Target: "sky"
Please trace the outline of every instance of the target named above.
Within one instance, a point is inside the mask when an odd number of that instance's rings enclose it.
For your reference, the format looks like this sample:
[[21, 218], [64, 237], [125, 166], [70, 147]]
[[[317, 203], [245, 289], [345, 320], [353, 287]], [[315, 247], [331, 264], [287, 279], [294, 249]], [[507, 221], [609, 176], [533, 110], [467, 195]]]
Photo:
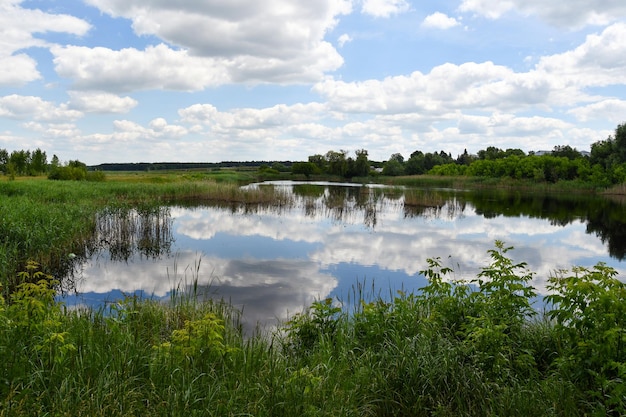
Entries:
[[536, 151], [567, 145], [583, 150], [613, 134], [617, 125], [626, 121], [626, 0], [571, 0], [566, 2], [537, 0], [86, 0], [0, 0], [0, 150], [41, 149], [63, 161], [77, 159], [88, 164], [138, 162], [303, 161], [315, 154], [344, 150], [352, 157], [355, 150], [366, 149], [371, 160], [384, 161], [397, 152], [408, 158], [416, 149], [424, 152], [475, 153], [490, 146]]

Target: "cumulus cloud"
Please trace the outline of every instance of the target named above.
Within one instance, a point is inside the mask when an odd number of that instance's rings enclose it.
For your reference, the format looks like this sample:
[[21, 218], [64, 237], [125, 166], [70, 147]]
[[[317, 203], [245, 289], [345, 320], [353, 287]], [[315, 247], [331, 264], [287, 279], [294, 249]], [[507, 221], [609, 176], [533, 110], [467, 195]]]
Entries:
[[89, 23], [76, 17], [62, 14], [52, 14], [43, 12], [40, 10], [28, 9], [20, 7], [21, 1], [12, 0], [10, 1], [3, 1], [0, 5], [0, 55], [7, 56], [18, 50], [36, 46], [45, 46], [49, 43], [33, 36], [34, 33], [57, 32], [81, 36], [87, 33], [90, 28]]
[[213, 106], [209, 104], [198, 104], [179, 110], [179, 114], [184, 122], [194, 124], [201, 124], [212, 125], [218, 128], [235, 128], [239, 129], [262, 128], [281, 126], [292, 124], [297, 124], [319, 119], [321, 113], [326, 107], [322, 104], [313, 102], [306, 104], [297, 104], [289, 106], [283, 104], [261, 109], [247, 108], [234, 109], [228, 112], [220, 112]]
[[21, 1], [12, 0], [0, 3], [0, 86], [20, 86], [32, 81], [39, 80], [41, 76], [37, 69], [36, 61], [24, 53], [15, 53], [26, 48], [48, 46], [47, 42], [34, 36], [35, 33], [56, 32], [68, 33], [75, 35], [84, 35], [91, 26], [83, 20], [67, 15], [45, 13], [39, 10], [33, 10], [20, 7]]
[[132, 48], [127, 48], [117, 51], [102, 47], [93, 48], [74, 46], [56, 46], [51, 48], [56, 71], [61, 76], [73, 80], [75, 89], [113, 91], [121, 92], [137, 90], [156, 89], [191, 91], [199, 90], [228, 81], [223, 65], [214, 60], [190, 56], [186, 51], [174, 50], [163, 44], [159, 44], [142, 51]]
[[617, 23], [608, 27], [598, 34], [592, 34], [588, 36], [583, 44], [570, 51], [541, 58], [536, 70], [551, 78], [552, 83], [564, 86], [571, 85], [584, 87], [603, 86], [626, 83], [626, 23]]
[[382, 80], [369, 80], [362, 82], [346, 82], [339, 80], [326, 80], [314, 86], [314, 91], [326, 98], [333, 109], [344, 112], [381, 113], [403, 113], [407, 112], [436, 113], [466, 109], [500, 110], [513, 107], [518, 108], [544, 102], [549, 92], [549, 87], [546, 82], [530, 74], [517, 74], [509, 68], [489, 62], [479, 63], [470, 62], [459, 65], [449, 63], [434, 67], [428, 75], [417, 71], [407, 76], [399, 76], [389, 77]]
[[446, 14], [440, 12], [436, 12], [426, 17], [422, 23], [422, 26], [427, 28], [444, 29], [448, 29], [459, 25], [460, 24], [455, 18], [447, 16]]
[[70, 106], [81, 111], [88, 113], [126, 113], [136, 106], [139, 103], [131, 97], [121, 97], [110, 93], [89, 91], [84, 92], [78, 91], [69, 91], [68, 93], [70, 97]]
[[410, 8], [410, 4], [405, 0], [363, 0], [362, 12], [377, 17], [389, 17], [392, 15], [402, 13], [408, 11]]
[[[133, 57], [145, 57], [149, 63], [157, 50], [163, 53], [164, 67], [151, 76], [153, 80], [172, 74], [173, 80], [157, 82], [165, 88], [193, 90], [229, 82], [255, 83], [262, 82], [292, 83], [319, 80], [325, 72], [336, 70], [344, 61], [331, 44], [324, 40], [325, 34], [336, 25], [338, 16], [351, 12], [351, 2], [347, 0], [323, 0], [312, 3], [305, 0], [277, 0], [270, 4], [249, 0], [240, 0], [229, 2], [217, 0], [201, 2], [155, 2], [147, 0], [90, 0], [89, 3], [114, 17], [122, 17], [132, 20], [132, 26], [136, 34], [155, 36], [176, 47], [172, 49], [162, 46], [156, 50], [147, 50], [144, 55], [138, 51], [129, 51]], [[190, 74], [195, 81], [187, 80], [176, 69], [179, 64], [197, 69], [196, 74]], [[75, 51], [95, 62], [106, 63], [104, 54]], [[116, 59], [108, 66], [123, 69], [122, 61]], [[98, 78], [92, 71], [88, 71], [80, 80]]]
[[568, 113], [572, 114], [579, 120], [583, 122], [590, 120], [609, 120], [613, 123], [618, 124], [624, 122], [624, 116], [626, 113], [626, 101], [618, 99], [606, 99], [585, 106], [574, 108], [568, 111]]
[[36, 132], [46, 138], [66, 138], [79, 137], [81, 134], [80, 128], [79, 130], [76, 125], [72, 123], [50, 123], [28, 122], [23, 124], [24, 128], [31, 131]]
[[338, 39], [338, 44], [341, 48], [342, 47], [347, 43], [351, 42], [353, 40], [351, 36], [347, 34], [342, 34]]
[[187, 134], [187, 129], [181, 126], [168, 124], [166, 120], [162, 118], [156, 118], [149, 122], [148, 128], [137, 123], [127, 120], [118, 120], [114, 121], [114, 126], [117, 132], [117, 137], [123, 140], [136, 140], [175, 139]]
[[16, 55], [8, 56], [4, 57], [0, 56], [0, 87], [9, 87], [20, 86], [32, 81], [38, 80], [42, 77], [36, 67], [37, 65], [35, 60], [25, 54], [18, 54]]
[[164, 44], [148, 47], [144, 50], [126, 48], [118, 51], [102, 47], [93, 48], [74, 46], [58, 46], [51, 48], [54, 58], [55, 69], [60, 76], [73, 80], [75, 89], [127, 92], [139, 90], [157, 89], [181, 91], [199, 91], [206, 88], [234, 82], [249, 83], [274, 82], [294, 83], [319, 80], [327, 70], [335, 69], [344, 61], [329, 43], [325, 42], [308, 51], [310, 55], [298, 55], [289, 60], [266, 59], [242, 56], [231, 59], [194, 56], [187, 51], [173, 49]]
[[621, 19], [626, 16], [626, 3], [620, 0], [575, 0], [567, 2], [548, 2], [540, 0], [464, 0], [458, 8], [463, 12], [472, 12], [478, 15], [493, 19], [497, 19], [507, 12], [514, 10], [524, 15], [536, 16], [552, 25], [570, 28], [578, 28], [588, 25], [604, 25]]
[[4, 117], [12, 119], [31, 119], [39, 121], [58, 121], [75, 120], [82, 117], [83, 113], [79, 111], [70, 109], [64, 104], [58, 106], [53, 103], [34, 96], [23, 96], [14, 94], [9, 96], [0, 97], [0, 117]]

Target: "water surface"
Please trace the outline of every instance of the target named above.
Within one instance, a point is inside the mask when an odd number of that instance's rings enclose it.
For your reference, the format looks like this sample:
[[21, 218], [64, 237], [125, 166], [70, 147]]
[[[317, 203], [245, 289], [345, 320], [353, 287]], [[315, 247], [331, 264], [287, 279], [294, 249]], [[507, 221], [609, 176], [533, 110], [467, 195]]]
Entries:
[[496, 239], [516, 248], [508, 254], [517, 262], [526, 262], [530, 270], [536, 273], [533, 285], [541, 292], [545, 291], [546, 280], [554, 270], [604, 262], [618, 270], [622, 279], [625, 275], [626, 223], [623, 205], [601, 198], [564, 196], [560, 198], [500, 192], [481, 193], [458, 190], [436, 190], [402, 189], [368, 186], [276, 182], [263, 185], [276, 187], [292, 195], [294, 204], [279, 206], [199, 206], [179, 205], [144, 211], [102, 213], [94, 241], [96, 250], [79, 267], [72, 282], [72, 291], [64, 299], [69, 304], [98, 305], [132, 293], [167, 300], [173, 288], [187, 289], [196, 283], [198, 292], [206, 296], [225, 299], [242, 310], [247, 324], [273, 325], [318, 299], [333, 297], [347, 304], [353, 301], [356, 287], [368, 295], [389, 295], [400, 289], [411, 292], [426, 284], [420, 272], [427, 267], [427, 259], [439, 257], [444, 265], [454, 268], [454, 279], [472, 279], [489, 261], [488, 249], [493, 249]]

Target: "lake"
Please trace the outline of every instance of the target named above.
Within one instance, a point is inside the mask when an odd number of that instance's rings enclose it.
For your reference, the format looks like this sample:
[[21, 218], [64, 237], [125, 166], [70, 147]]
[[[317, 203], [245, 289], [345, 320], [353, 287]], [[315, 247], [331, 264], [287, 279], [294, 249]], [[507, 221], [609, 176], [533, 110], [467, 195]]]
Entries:
[[472, 191], [440, 189], [416, 189], [371, 185], [283, 182], [270, 182], [247, 187], [273, 187], [289, 195], [291, 203], [278, 206], [204, 205], [188, 203], [146, 210], [107, 210], [100, 215], [92, 246], [65, 283], [64, 300], [69, 306], [100, 306], [126, 295], [138, 295], [167, 300], [173, 289], [188, 290], [193, 287], [202, 296], [226, 300], [243, 311], [244, 322], [249, 329], [256, 323], [271, 327], [319, 299], [332, 297], [349, 306], [357, 295], [390, 297], [398, 290], [414, 291], [426, 284], [420, 272], [428, 267], [427, 258], [440, 258], [443, 264], [454, 269], [454, 279], [471, 279], [489, 263], [489, 251], [498, 239], [515, 248], [508, 254], [517, 262], [525, 262], [535, 274], [533, 284], [541, 294], [552, 271], [575, 266], [591, 266], [603, 262], [619, 271], [620, 280], [626, 276], [626, 211], [623, 204], [606, 198], [574, 195], [552, 196], [502, 191]]

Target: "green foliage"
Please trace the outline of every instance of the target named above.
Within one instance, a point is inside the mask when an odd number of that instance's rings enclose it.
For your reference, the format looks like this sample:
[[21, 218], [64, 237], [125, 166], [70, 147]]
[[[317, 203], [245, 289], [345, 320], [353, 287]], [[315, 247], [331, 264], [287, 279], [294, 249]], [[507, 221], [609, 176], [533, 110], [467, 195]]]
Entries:
[[29, 378], [27, 362], [35, 364], [51, 371], [60, 372], [67, 371], [69, 366], [69, 359], [76, 350], [76, 346], [72, 341], [72, 337], [64, 327], [64, 318], [62, 305], [56, 302], [54, 285], [58, 284], [52, 277], [41, 272], [37, 263], [29, 261], [26, 266], [26, 270], [18, 274], [18, 279], [22, 282], [18, 286], [16, 291], [11, 294], [9, 304], [4, 307], [4, 301], [0, 302], [0, 326], [2, 330], [2, 338], [0, 343], [5, 379], [4, 384], [14, 384], [23, 382]]
[[419, 272], [426, 277], [428, 281], [428, 285], [420, 289], [421, 295], [417, 296], [420, 302], [426, 309], [426, 320], [431, 323], [436, 327], [446, 332], [452, 337], [456, 337], [464, 330], [471, 307], [469, 300], [470, 289], [466, 282], [454, 282], [450, 276], [454, 271], [448, 267], [443, 267], [440, 258], [434, 259], [428, 259], [428, 269]]
[[531, 299], [536, 296], [536, 291], [529, 283], [534, 275], [527, 271], [525, 263], [515, 263], [505, 255], [513, 247], [505, 247], [503, 242], [495, 241], [496, 248], [489, 251], [492, 263], [483, 269], [471, 283], [478, 284], [478, 291], [471, 294], [471, 300], [476, 313], [471, 317], [465, 329], [469, 349], [471, 353], [483, 366], [485, 370], [499, 376], [512, 370], [519, 372], [530, 371], [534, 366], [533, 352], [527, 351], [519, 338], [529, 318], [536, 314], [531, 305]]
[[157, 356], [172, 358], [175, 360], [194, 360], [207, 361], [219, 359], [224, 355], [232, 350], [224, 344], [224, 336], [225, 328], [224, 321], [214, 313], [208, 313], [199, 319], [195, 320], [186, 320], [182, 328], [173, 330], [171, 335], [170, 340], [154, 346]]
[[297, 175], [305, 175], [308, 179], [311, 175], [321, 173], [321, 170], [314, 163], [310, 162], [297, 162], [292, 165], [291, 172]]
[[286, 324], [285, 330], [287, 335], [284, 341], [283, 345], [286, 350], [293, 352], [299, 356], [309, 352], [321, 342], [331, 340], [335, 335], [338, 321], [341, 312], [341, 308], [333, 305], [332, 297], [327, 299], [314, 302], [308, 310], [302, 313], [298, 313], [290, 320]]
[[0, 415], [22, 416], [41, 415], [108, 416], [147, 415], [220, 415], [465, 416], [505, 415], [510, 416], [552, 416], [625, 415], [626, 284], [619, 280], [615, 270], [605, 265], [561, 271], [551, 278], [548, 315], [537, 320], [531, 303], [536, 296], [526, 264], [510, 258], [512, 248], [497, 240], [488, 264], [471, 281], [455, 281], [453, 270], [443, 265], [441, 259], [429, 259], [422, 273], [429, 283], [416, 293], [399, 292], [390, 301], [377, 298], [367, 302], [360, 295], [354, 312], [347, 314], [329, 298], [313, 302], [310, 308], [280, 327], [274, 337], [259, 334], [243, 337], [227, 306], [176, 295], [170, 303], [127, 297], [105, 310], [69, 311], [55, 300], [55, 281], [31, 261], [16, 278], [20, 283], [9, 297], [0, 297]]
[[391, 159], [384, 164], [382, 174], [388, 176], [396, 176], [403, 175], [404, 173], [404, 168], [402, 163], [396, 159]]
[[591, 269], [577, 267], [572, 269], [572, 275], [566, 275], [568, 271], [560, 271], [550, 279], [548, 289], [554, 293], [545, 297], [555, 306], [547, 315], [556, 321], [556, 329], [563, 344], [563, 351], [557, 362], [558, 369], [578, 383], [580, 387], [588, 392], [595, 405], [595, 411], [604, 412], [620, 415], [626, 414], [626, 387], [624, 383], [626, 376], [626, 284], [616, 278], [617, 271], [600, 262]]
[[[88, 178], [86, 165], [80, 161], [76, 160], [77, 161], [69, 161], [67, 165], [63, 166], [59, 166], [53, 167], [48, 175], [48, 179], [55, 180], [69, 180], [80, 181], [85, 180]], [[97, 173], [96, 176], [90, 177], [96, 180], [99, 180]]]

